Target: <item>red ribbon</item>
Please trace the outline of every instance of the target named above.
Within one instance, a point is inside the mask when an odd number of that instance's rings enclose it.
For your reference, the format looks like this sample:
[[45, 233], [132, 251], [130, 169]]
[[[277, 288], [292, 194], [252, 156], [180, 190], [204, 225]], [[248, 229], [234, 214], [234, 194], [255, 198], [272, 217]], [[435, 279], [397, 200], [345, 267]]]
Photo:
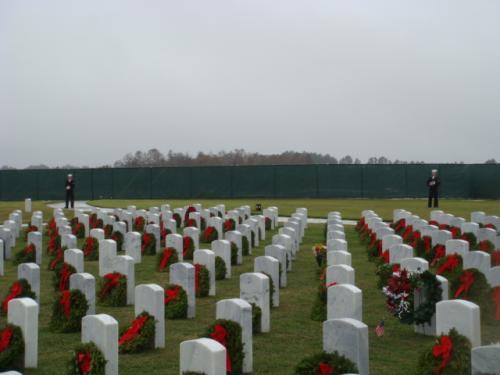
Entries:
[[491, 254], [492, 263], [492, 267], [496, 266], [500, 266], [500, 251], [493, 251]]
[[424, 244], [424, 248], [426, 252], [430, 251], [432, 248], [432, 241], [431, 237], [427, 236], [424, 236], [423, 238]]
[[205, 241], [209, 241], [213, 234], [215, 230], [215, 228], [211, 226], [207, 228], [206, 228], [203, 234], [204, 238]]
[[334, 367], [330, 366], [328, 363], [322, 362], [319, 365], [319, 370], [317, 373], [317, 375], [331, 375], [335, 374], [336, 371]]
[[382, 258], [384, 263], [387, 264], [390, 262], [390, 255], [389, 250], [384, 250], [382, 254]]
[[178, 297], [180, 290], [181, 289], [177, 286], [170, 288], [165, 291], [165, 295], [164, 304], [167, 305]]
[[461, 277], [460, 276], [460, 281], [461, 283], [454, 296], [454, 298], [458, 298], [464, 292], [466, 296], [474, 282], [474, 274], [470, 271], [464, 271]]
[[83, 250], [84, 256], [87, 257], [92, 252], [94, 245], [94, 241], [96, 240], [92, 237], [87, 237], [85, 243]]
[[9, 346], [13, 333], [12, 329], [8, 327], [1, 331], [0, 332], [0, 353], [4, 351]]
[[484, 240], [479, 243], [479, 250], [487, 252], [489, 252], [491, 248], [490, 243], [491, 245], [490, 241], [486, 240]]
[[101, 291], [101, 295], [102, 297], [107, 295], [110, 291], [112, 289], [116, 287], [120, 284], [120, 280], [122, 276], [120, 273], [109, 273], [103, 276], [106, 282], [102, 290]]
[[396, 232], [404, 228], [406, 225], [405, 219], [400, 219], [397, 223], [394, 229]]
[[142, 315], [142, 316], [135, 318], [128, 330], [120, 337], [118, 342], [119, 346], [123, 345], [123, 344], [133, 340], [138, 336], [145, 323], [146, 323], [150, 316], [146, 315]]
[[461, 257], [458, 255], [454, 254], [448, 256], [446, 261], [437, 269], [436, 274], [440, 275], [447, 271], [452, 271], [457, 267], [460, 265], [460, 261]]
[[421, 236], [420, 232], [416, 231], [414, 232], [413, 233], [413, 240], [411, 245], [414, 249], [416, 247], [419, 240], [420, 240]]
[[192, 206], [191, 206], [187, 208], [184, 216], [184, 221], [187, 222], [188, 222], [189, 218], [189, 214], [195, 212], [196, 212], [196, 208]]
[[370, 241], [368, 247], [370, 248], [374, 246], [376, 241], [377, 241], [376, 233], [372, 233], [370, 236]]
[[450, 230], [451, 233], [453, 238], [457, 238], [458, 237], [460, 233], [460, 229], [456, 227], [452, 227]]
[[326, 285], [327, 290], [329, 287], [337, 285], [337, 282], [332, 282]]
[[50, 263], [49, 268], [50, 270], [54, 270], [54, 269], [59, 262], [63, 259], [64, 255], [64, 253], [62, 249], [59, 249], [57, 252], [55, 259]]
[[450, 360], [451, 356], [452, 348], [452, 342], [449, 336], [441, 336], [439, 344], [434, 345], [432, 352], [434, 358], [441, 358], [441, 362], [439, 366], [436, 370], [436, 375], [439, 375], [446, 366]]
[[13, 299], [20, 295], [23, 291], [21, 283], [17, 280], [12, 286], [8, 295], [4, 300], [2, 303], [2, 308], [5, 314], [8, 312], [8, 303]]
[[[210, 337], [221, 344], [225, 347], [227, 347], [227, 340], [229, 335], [227, 331], [222, 325], [218, 324], [216, 324], [213, 331], [210, 335]], [[232, 372], [232, 365], [229, 350], [226, 350], [226, 371], [228, 372]]]
[[200, 281], [201, 266], [200, 264], [196, 264], [194, 265], [195, 269], [195, 291], [199, 291]]
[[62, 293], [61, 300], [60, 298], [59, 302], [63, 307], [64, 314], [68, 320], [70, 318], [71, 310], [71, 292], [68, 290], [63, 290]]
[[32, 244], [30, 244], [26, 246], [25, 245], [24, 252], [27, 254], [33, 253], [34, 250], [35, 252], [35, 246]]
[[432, 225], [439, 226], [439, 223], [435, 220], [430, 220], [429, 223], [429, 225]]
[[184, 257], [187, 256], [191, 242], [191, 237], [189, 236], [184, 236], [183, 239], [183, 255]]
[[394, 264], [392, 267], [392, 272], [395, 273], [399, 273], [401, 269], [400, 266], [400, 264]]
[[444, 245], [440, 244], [437, 244], [435, 248], [435, 255], [432, 261], [431, 262], [431, 266], [433, 266], [442, 258], [446, 255], [446, 250]]
[[163, 251], [162, 258], [159, 265], [159, 270], [162, 271], [168, 264], [169, 260], [173, 254], [173, 251], [170, 249], [168, 248]]
[[231, 219], [227, 219], [224, 223], [224, 232], [231, 231], [234, 229], [234, 221]]
[[495, 318], [496, 320], [500, 321], [500, 286], [496, 286], [498, 287], [493, 288], [492, 299], [496, 307], [496, 311]]
[[48, 242], [48, 244], [47, 248], [49, 253], [51, 253], [55, 250], [56, 250], [58, 235], [56, 234], [51, 236]]
[[78, 362], [78, 366], [80, 370], [84, 375], [89, 373], [91, 369], [91, 360], [92, 360], [91, 356], [89, 352], [81, 352], [79, 353], [78, 354], [77, 360]]
[[59, 291], [64, 291], [68, 289], [69, 285], [69, 279], [71, 274], [71, 270], [69, 268], [68, 264], [64, 263], [64, 264], [60, 272]]
[[151, 245], [152, 241], [152, 235], [148, 233], [144, 233], [142, 237], [141, 252], [144, 252], [146, 248], [147, 248]]
[[413, 229], [412, 225], [409, 225], [405, 230], [402, 236], [402, 238], [405, 242], [407, 240], [409, 236], [413, 233]]
[[496, 230], [496, 229], [495, 225], [494, 225], [490, 223], [489, 223], [485, 225], [484, 224], [484, 228], [487, 228]]

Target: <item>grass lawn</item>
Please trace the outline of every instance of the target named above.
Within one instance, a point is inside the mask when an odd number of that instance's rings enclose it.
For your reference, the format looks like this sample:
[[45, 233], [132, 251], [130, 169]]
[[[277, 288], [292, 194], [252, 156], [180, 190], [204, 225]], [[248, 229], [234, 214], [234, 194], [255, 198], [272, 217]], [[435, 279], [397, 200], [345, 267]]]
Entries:
[[[271, 333], [254, 336], [254, 374], [292, 374], [295, 365], [305, 356], [322, 350], [322, 323], [310, 320], [310, 311], [315, 298], [318, 284], [317, 266], [311, 250], [314, 244], [322, 241], [323, 225], [310, 225], [288, 279], [288, 287], [280, 290], [280, 307], [272, 310]], [[370, 370], [372, 375], [414, 373], [419, 351], [432, 343], [435, 339], [415, 334], [412, 326], [403, 325], [390, 316], [387, 312], [382, 294], [376, 287], [375, 265], [368, 261], [364, 245], [359, 240], [353, 227], [346, 225], [346, 234], [356, 274], [356, 284], [363, 292], [363, 320], [369, 326], [370, 346]], [[266, 239], [250, 256], [244, 258], [243, 265], [234, 267], [232, 280], [217, 281], [217, 296], [197, 299], [196, 318], [192, 320], [166, 320], [166, 348], [136, 355], [119, 355], [120, 374], [178, 374], [179, 346], [181, 341], [198, 337], [215, 318], [215, 302], [221, 299], [239, 297], [239, 277], [241, 273], [253, 271], [253, 258], [264, 254], [264, 246], [269, 243], [273, 233], [268, 231]], [[80, 340], [80, 334], [52, 334], [48, 329], [55, 294], [52, 287], [52, 272], [47, 270], [48, 258], [45, 254], [41, 272], [42, 284], [39, 339], [39, 369], [24, 371], [26, 375], [37, 374], [54, 375], [64, 374], [71, 350]], [[302, 206], [309, 207], [311, 216], [325, 216], [329, 210], [339, 210], [347, 217], [356, 218], [361, 210], [369, 207], [375, 209], [389, 220], [393, 208], [404, 207], [427, 217], [427, 208], [421, 208], [421, 212], [404, 203], [425, 206], [424, 201], [310, 200], [269, 201], [265, 200], [224, 201], [229, 208], [246, 203], [253, 205], [258, 201], [265, 205], [277, 205], [281, 214], [288, 214], [296, 207]], [[156, 258], [145, 256], [142, 263], [136, 266], [136, 283], [156, 283], [164, 287], [168, 282], [168, 274], [155, 272]], [[462, 201], [452, 210], [452, 201], [445, 201], [442, 207], [448, 211], [468, 217], [470, 211], [480, 209], [492, 214], [500, 212], [499, 202]], [[109, 313], [123, 325], [129, 324], [134, 317], [133, 307], [108, 308], [97, 305], [97, 313]], [[8, 288], [17, 276], [16, 267], [7, 260], [5, 276], [0, 278], [0, 298], [5, 297]], [[98, 201], [97, 205], [123, 207], [133, 203], [142, 208], [160, 204], [162, 201]], [[482, 325], [483, 344], [500, 341], [500, 327]], [[23, 205], [8, 202], [0, 204], [0, 218], [4, 220], [7, 213]], [[386, 320], [386, 336], [377, 338], [373, 330], [381, 318]], [[98, 262], [85, 263], [85, 271], [98, 275]], [[20, 238], [16, 247], [17, 252], [24, 246], [24, 241]], [[183, 205], [185, 201], [170, 201], [173, 206]], [[200, 201], [205, 205], [221, 201]], [[0, 317], [0, 324], [5, 323], [5, 317]], [[385, 201], [388, 207], [380, 209]], [[48, 240], [44, 236], [44, 247]], [[34, 210], [40, 204], [35, 202]], [[25, 214], [24, 221], [28, 220]]]

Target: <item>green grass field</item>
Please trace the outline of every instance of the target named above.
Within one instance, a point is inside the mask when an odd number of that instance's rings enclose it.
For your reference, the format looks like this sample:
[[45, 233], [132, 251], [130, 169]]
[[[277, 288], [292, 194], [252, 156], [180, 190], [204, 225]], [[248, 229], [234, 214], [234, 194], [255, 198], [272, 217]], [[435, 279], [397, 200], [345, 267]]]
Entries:
[[[254, 374], [292, 374], [295, 366], [302, 357], [322, 350], [322, 332], [321, 323], [310, 320], [309, 316], [318, 285], [317, 267], [311, 249], [314, 244], [323, 241], [323, 225], [310, 225], [289, 277], [288, 287], [280, 290], [281, 307], [272, 310], [271, 333], [254, 336]], [[433, 338], [414, 334], [413, 327], [401, 324], [387, 313], [383, 296], [376, 286], [375, 264], [368, 262], [365, 250], [352, 226], [346, 226], [346, 234], [356, 274], [356, 284], [363, 292], [363, 320], [369, 326], [370, 344], [370, 370], [372, 375], [393, 374], [413, 374], [419, 351], [433, 342]], [[217, 296], [197, 299], [196, 318], [192, 320], [166, 320], [166, 348], [136, 355], [120, 355], [120, 374], [178, 374], [179, 346], [181, 341], [198, 337], [215, 318], [215, 302], [221, 299], [239, 297], [239, 274], [253, 270], [253, 258], [264, 254], [264, 246], [268, 244], [273, 233], [268, 231], [266, 239], [250, 256], [244, 258], [243, 265], [234, 267], [232, 280], [217, 281]], [[216, 203], [226, 203], [228, 209], [246, 203], [253, 205], [257, 202], [278, 206], [282, 215], [290, 214], [297, 206], [309, 207], [310, 216], [325, 217], [328, 211], [340, 210], [345, 218], [357, 218], [361, 209], [372, 208], [390, 220], [393, 208], [407, 208], [427, 219], [428, 211], [423, 201], [369, 200], [248, 200], [216, 201], [199, 200], [205, 205]], [[39, 340], [39, 369], [25, 371], [26, 375], [37, 374], [49, 375], [64, 374], [71, 350], [80, 340], [80, 334], [56, 334], [49, 332], [48, 327], [55, 295], [52, 286], [52, 272], [47, 270], [47, 257], [45, 256], [41, 274], [42, 282]], [[500, 214], [500, 201], [443, 201], [443, 210], [466, 217], [474, 210], [483, 210], [491, 214]], [[156, 258], [144, 256], [142, 264], [136, 266], [136, 283], [156, 283], [164, 287], [168, 281], [168, 275], [155, 272]], [[133, 307], [113, 308], [98, 306], [96, 312], [112, 314], [123, 326], [129, 324], [134, 317]], [[8, 288], [17, 276], [16, 267], [7, 260], [5, 277], [0, 278], [0, 297], [5, 296]], [[142, 208], [161, 204], [161, 201], [100, 201], [94, 203], [107, 207], [123, 207], [133, 203]], [[483, 344], [500, 341], [500, 327], [482, 325]], [[2, 202], [0, 206], [0, 219], [5, 220], [8, 213], [14, 209], [24, 207], [21, 202]], [[386, 336], [377, 338], [373, 330], [381, 318], [386, 320]], [[97, 275], [98, 262], [86, 262], [85, 271]], [[173, 207], [183, 205], [187, 201], [170, 201]], [[34, 209], [43, 209], [43, 202], [35, 202]], [[25, 245], [21, 238], [16, 247], [17, 252]], [[5, 317], [0, 317], [0, 324], [5, 323]], [[26, 214], [23, 221], [29, 220]], [[45, 236], [44, 245], [48, 242]]]

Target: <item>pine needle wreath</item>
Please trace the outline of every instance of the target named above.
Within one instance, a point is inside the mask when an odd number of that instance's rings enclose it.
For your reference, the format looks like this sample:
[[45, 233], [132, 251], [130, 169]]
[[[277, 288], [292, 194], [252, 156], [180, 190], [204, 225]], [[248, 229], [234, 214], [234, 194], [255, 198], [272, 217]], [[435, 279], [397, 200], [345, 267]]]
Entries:
[[183, 239], [183, 259], [190, 260], [194, 259], [193, 258], [195, 248], [193, 239], [189, 236], [184, 236]]
[[81, 329], [81, 324], [82, 318], [86, 315], [88, 308], [88, 303], [84, 294], [80, 290], [74, 289], [70, 291], [67, 290], [57, 293], [53, 306], [52, 315], [49, 326], [50, 331], [55, 332], [67, 333], [70, 332], [79, 332]]
[[195, 287], [196, 297], [201, 298], [209, 296], [210, 284], [210, 273], [206, 266], [199, 264], [195, 264]]
[[76, 236], [76, 237], [80, 239], [85, 237], [85, 227], [81, 222], [80, 224], [77, 218], [75, 218], [76, 220], [74, 224], [73, 221], [71, 226], [72, 228], [72, 234]]
[[235, 242], [231, 241], [231, 265], [233, 265], [233, 266], [238, 264], [238, 248]]
[[326, 320], [327, 316], [327, 289], [324, 280], [321, 280], [319, 285], [317, 289], [317, 294], [314, 303], [313, 302], [310, 318], [314, 321], [318, 321], [322, 322]]
[[25, 246], [22, 250], [16, 253], [14, 260], [14, 264], [18, 265], [22, 263], [35, 263], [36, 261], [36, 248], [34, 244], [30, 243]]
[[309, 356], [300, 361], [295, 370], [295, 375], [305, 375], [330, 374], [337, 374], [358, 373], [356, 365], [349, 359], [335, 351], [332, 353], [323, 352]]
[[28, 225], [28, 227], [24, 230], [23, 237], [26, 242], [28, 239], [28, 234], [32, 232], [36, 232], [39, 231], [37, 226], [33, 225]]
[[273, 300], [274, 294], [276, 291], [273, 279], [272, 278], [268, 273], [262, 272], [261, 272], [269, 278], [269, 292], [270, 290], [269, 297], [269, 304], [270, 308], [273, 308]]
[[64, 263], [64, 252], [67, 248], [65, 246], [64, 248], [60, 248], [58, 249], [50, 255], [50, 261], [48, 264], [48, 270], [52, 270], [51, 271], [55, 270], [57, 266], [63, 263]]
[[251, 244], [252, 248], [255, 247], [256, 242], [255, 233], [252, 229], [250, 232], [251, 232]]
[[224, 261], [220, 256], [216, 256], [215, 259], [215, 279], [218, 280], [223, 280], [226, 278], [226, 274], [227, 270], [226, 265]]
[[223, 224], [223, 232], [226, 233], [226, 232], [235, 230], [236, 226], [236, 222], [231, 218], [229, 218], [225, 220]]
[[99, 302], [104, 305], [118, 307], [126, 305], [127, 299], [127, 280], [126, 276], [117, 272], [107, 274], [102, 278], [99, 292], [98, 297]]
[[113, 225], [109, 224], [108, 224], [103, 227], [104, 233], [105, 239], [111, 239], [111, 237], [113, 230]]
[[142, 235], [141, 244], [141, 250], [142, 254], [147, 255], [156, 255], [156, 239], [154, 235], [150, 233], [145, 233]]
[[235, 375], [243, 375], [243, 362], [244, 356], [242, 338], [242, 329], [240, 325], [233, 321], [222, 319], [218, 319], [212, 324], [211, 324], [202, 336], [213, 339], [219, 342], [226, 348], [228, 368], [228, 373]]
[[157, 268], [159, 272], [169, 272], [170, 266], [171, 265], [178, 262], [178, 257], [177, 250], [174, 248], [169, 247], [169, 248], [164, 249], [161, 253], [158, 254], [157, 259]]
[[377, 283], [377, 286], [380, 290], [385, 286], [387, 285], [388, 281], [393, 274], [393, 273], [401, 271], [400, 270], [400, 265], [398, 264], [388, 264], [382, 263], [384, 264], [379, 264], [376, 271], [376, 275], [380, 278], [379, 279]]
[[122, 232], [118, 231], [114, 231], [113, 233], [112, 231], [111, 239], [115, 241], [117, 245], [117, 251], [120, 252], [123, 250], [124, 237]]
[[190, 218], [185, 221], [184, 228], [192, 227], [197, 228], [197, 223], [195, 219], [191, 218]]
[[2, 301], [2, 305], [1, 307], [0, 314], [7, 315], [8, 311], [8, 302], [15, 298], [24, 298], [22, 297], [31, 298], [36, 301], [36, 293], [32, 291], [31, 287], [26, 279], [22, 278], [13, 282], [9, 288], [7, 293]]
[[202, 243], [207, 243], [209, 244], [218, 239], [219, 236], [216, 228], [212, 226], [208, 226], [202, 233], [201, 238], [202, 239], [200, 239]]
[[262, 332], [262, 312], [261, 308], [254, 303], [251, 303], [252, 309], [252, 332], [254, 335]]
[[23, 367], [25, 345], [21, 329], [17, 326], [10, 324], [6, 324], [4, 327], [0, 328], [0, 335], [4, 340], [8, 341], [7, 345], [0, 353], [0, 371], [7, 371], [15, 369], [22, 369]]
[[143, 232], [144, 230], [145, 224], [145, 220], [143, 216], [138, 216], [134, 219], [133, 226], [133, 230], [139, 232]]
[[94, 261], [94, 260], [98, 260], [99, 256], [99, 252], [98, 250], [99, 246], [99, 242], [96, 238], [88, 236], [84, 241], [83, 247], [83, 251], [85, 260]]
[[[471, 373], [471, 345], [468, 339], [460, 334], [453, 328], [448, 334], [439, 336], [434, 344], [422, 352], [419, 357], [416, 371], [416, 375], [434, 375], [438, 374], [443, 375], [467, 375]], [[439, 351], [434, 349], [441, 343], [444, 337], [451, 339], [451, 350], [448, 362], [443, 361], [443, 356], [437, 355]], [[441, 368], [444, 362], [446, 364]]]
[[55, 291], [61, 291], [69, 289], [69, 281], [70, 275], [76, 273], [76, 269], [71, 265], [65, 262], [61, 262], [56, 265], [54, 269], [53, 280], [53, 287]]
[[173, 218], [176, 222], [176, 228], [180, 228], [182, 224], [182, 219], [179, 213], [174, 213], [172, 216], [172, 220]]
[[56, 250], [61, 248], [61, 236], [60, 236], [57, 234], [56, 234], [52, 236], [51, 235], [47, 243], [47, 254], [52, 255]]
[[471, 232], [465, 232], [461, 234], [461, 239], [465, 240], [469, 242], [469, 246], [471, 249], [476, 248], [477, 242], [477, 238], [475, 234]]
[[153, 349], [155, 344], [155, 318], [146, 312], [141, 312], [134, 320], [130, 326], [124, 327], [120, 330], [119, 347], [119, 352], [129, 354], [138, 353]]
[[187, 319], [188, 304], [187, 299], [187, 294], [183, 288], [179, 285], [169, 284], [165, 289], [165, 318], [170, 319]]
[[267, 231], [271, 230], [272, 226], [272, 221], [269, 217], [265, 217], [265, 227], [266, 231]]
[[90, 342], [91, 343], [80, 344], [76, 346], [72, 353], [71, 359], [68, 363], [67, 375], [105, 375], [105, 366], [107, 362], [103, 354], [94, 343]]
[[250, 255], [250, 250], [249, 244], [248, 237], [244, 235], [243, 237], [242, 235], [242, 254], [243, 256], [247, 256]]

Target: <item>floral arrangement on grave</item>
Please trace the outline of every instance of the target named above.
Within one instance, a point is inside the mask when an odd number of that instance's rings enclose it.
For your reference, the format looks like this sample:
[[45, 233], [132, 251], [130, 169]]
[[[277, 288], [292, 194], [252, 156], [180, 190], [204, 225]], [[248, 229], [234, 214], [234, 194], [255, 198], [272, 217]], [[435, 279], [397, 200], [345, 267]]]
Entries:
[[86, 314], [88, 307], [88, 303], [84, 294], [80, 290], [74, 289], [72, 290], [64, 290], [58, 293], [57, 294], [53, 306], [52, 315], [49, 326], [50, 330], [54, 332], [68, 333], [69, 332], [79, 332], [81, 329], [81, 320]]
[[318, 267], [323, 268], [326, 266], [327, 256], [327, 248], [325, 245], [321, 244], [315, 244], [312, 248]]
[[91, 343], [80, 344], [73, 350], [71, 359], [68, 364], [68, 375], [105, 375], [105, 366], [107, 362], [104, 357], [103, 353], [99, 349], [94, 343], [90, 342]]
[[57, 249], [54, 253], [51, 254], [51, 259], [48, 265], [48, 269], [53, 271], [54, 270], [55, 270], [58, 265], [63, 263], [64, 261], [64, 252], [67, 248], [65, 247]]
[[468, 339], [460, 334], [453, 328], [449, 333], [440, 335], [432, 346], [422, 352], [419, 357], [416, 373], [418, 375], [446, 375], [471, 374], [471, 345]]
[[72, 234], [74, 235], [78, 238], [84, 238], [85, 234], [85, 226], [81, 223], [79, 221], [77, 217], [75, 217], [71, 220]]
[[[439, 282], [434, 274], [428, 271], [420, 273], [410, 273], [404, 269], [396, 272], [388, 278], [387, 285], [382, 289], [383, 293], [386, 297], [386, 305], [390, 313], [394, 316], [401, 322], [405, 324], [415, 324], [419, 325], [431, 322], [432, 317], [435, 313], [436, 307], [436, 303], [441, 300], [442, 290]], [[416, 298], [418, 303], [416, 304]]]
[[65, 262], [61, 262], [56, 265], [54, 269], [53, 280], [53, 286], [55, 291], [61, 292], [69, 289], [69, 279], [72, 274], [76, 273], [76, 269], [71, 265]]
[[98, 294], [98, 298], [99, 302], [105, 305], [118, 307], [126, 305], [127, 295], [127, 280], [126, 276], [122, 274], [117, 272], [105, 274], [102, 279], [99, 293]]
[[218, 233], [215, 227], [211, 226], [208, 226], [202, 233], [201, 242], [206, 243], [210, 243], [213, 241], [218, 239]]
[[226, 232], [235, 230], [236, 226], [234, 219], [230, 218], [229, 218], [225, 220], [223, 224], [223, 232], [226, 233]]
[[25, 229], [24, 234], [24, 240], [27, 241], [29, 233], [38, 231], [38, 227], [34, 225], [30, 225]]
[[141, 250], [142, 254], [147, 255], [155, 255], [156, 253], [156, 239], [154, 235], [150, 233], [143, 233], [141, 239]]
[[145, 220], [143, 216], [137, 216], [134, 220], [133, 225], [133, 229], [134, 231], [143, 232], [145, 227]]
[[243, 235], [242, 238], [242, 254], [243, 256], [247, 256], [250, 255], [250, 245], [247, 236]]
[[389, 279], [392, 275], [400, 272], [400, 264], [395, 263], [391, 264], [386, 263], [382, 263], [377, 266], [376, 275], [377, 275], [379, 279], [377, 283], [377, 287], [381, 290], [386, 286], [388, 285], [388, 281]]
[[115, 241], [117, 245], [117, 251], [120, 252], [123, 250], [124, 237], [122, 232], [118, 231], [113, 231], [112, 236], [111, 234], [111, 239]]
[[36, 261], [36, 248], [34, 244], [30, 243], [28, 243], [21, 251], [17, 252], [14, 259], [14, 263], [18, 265], [18, 264], [25, 263], [35, 263]]
[[20, 279], [13, 282], [9, 289], [7, 294], [2, 301], [2, 304], [0, 313], [6, 315], [7, 315], [8, 311], [8, 304], [12, 299], [17, 298], [21, 298], [26, 297], [31, 298], [35, 300], [36, 299], [36, 295], [31, 289], [30, 285], [26, 279]]
[[21, 329], [17, 326], [10, 324], [8, 324], [0, 328], [0, 371], [8, 371], [14, 369], [23, 368], [24, 350], [24, 341]]
[[461, 235], [460, 239], [465, 240], [468, 242], [471, 249], [475, 248], [477, 244], [477, 238], [474, 233], [470, 232], [465, 232]]
[[50, 237], [47, 243], [47, 254], [51, 255], [52, 254], [57, 250], [61, 248], [61, 236], [59, 236], [57, 229]]
[[159, 272], [168, 272], [171, 265], [178, 262], [178, 255], [176, 249], [172, 248], [173, 247], [168, 247], [163, 250], [157, 257], [158, 269]]
[[170, 229], [166, 228], [163, 226], [161, 226], [160, 235], [160, 242], [161, 246], [165, 246], [166, 242], [166, 237], [167, 235], [172, 233]]
[[298, 365], [296, 366], [294, 374], [299, 375], [332, 375], [352, 373], [358, 373], [356, 365], [351, 361], [342, 355], [335, 351], [336, 352], [330, 353], [323, 352], [309, 356], [300, 361]]
[[272, 219], [266, 216], [265, 219], [265, 227], [266, 231], [271, 230], [272, 226]]
[[208, 328], [203, 336], [204, 337], [210, 338], [218, 342], [226, 348], [226, 367], [227, 373], [231, 373], [233, 375], [239, 375], [243, 374], [243, 362], [244, 356], [242, 338], [242, 329], [240, 325], [233, 321], [222, 319], [218, 319], [211, 325]]
[[382, 246], [382, 241], [381, 239], [377, 239], [376, 233], [374, 232], [369, 236], [370, 240], [367, 245], [367, 251], [369, 259], [372, 260], [377, 259], [383, 255]]
[[130, 326], [121, 330], [118, 344], [120, 353], [140, 353], [154, 348], [155, 336], [155, 318], [146, 312], [141, 312], [132, 322]]
[[57, 225], [54, 217], [52, 217], [47, 224], [47, 229], [46, 233], [48, 237], [52, 237], [57, 231]]
[[187, 317], [188, 304], [187, 299], [187, 294], [183, 288], [179, 285], [169, 284], [165, 289], [165, 297], [164, 301], [165, 305], [165, 318], [170, 319], [186, 319]]
[[176, 222], [176, 227], [179, 228], [181, 227], [182, 223], [182, 219], [179, 213], [175, 212], [174, 214], [173, 212], [172, 219], [174, 219]]
[[225, 279], [226, 275], [227, 269], [225, 262], [222, 257], [216, 255], [215, 260], [215, 279], [217, 280], [221, 280]]
[[183, 236], [183, 259], [189, 259], [189, 260], [193, 259], [194, 252], [195, 248], [194, 247], [194, 243], [193, 239], [189, 236], [185, 235], [187, 236]]
[[104, 235], [105, 239], [111, 239], [111, 238], [113, 231], [113, 225], [109, 224], [106, 224], [104, 227]]
[[83, 250], [84, 258], [91, 261], [94, 260], [98, 260], [99, 254], [98, 249], [99, 245], [99, 241], [95, 238], [90, 236], [85, 239], [83, 246]]
[[364, 217], [361, 217], [358, 221], [355, 227], [355, 230], [360, 234], [364, 232], [368, 232], [369, 231], [368, 226], [366, 222]]
[[230, 243], [231, 247], [231, 265], [237, 265], [238, 259], [238, 248], [235, 242], [231, 241]]
[[435, 251], [436, 253], [435, 247], [433, 248], [432, 244], [432, 240], [430, 236], [423, 236], [414, 241], [415, 245], [414, 247], [415, 251], [415, 256], [423, 258], [429, 261], [430, 262], [434, 259]]
[[197, 263], [194, 264], [195, 270], [195, 289], [196, 297], [200, 298], [208, 296], [209, 292], [210, 284], [209, 277], [210, 279], [210, 274], [206, 266]]
[[195, 228], [197, 227], [197, 223], [195, 219], [189, 218], [189, 219], [185, 221], [185, 227], [195, 227]]

